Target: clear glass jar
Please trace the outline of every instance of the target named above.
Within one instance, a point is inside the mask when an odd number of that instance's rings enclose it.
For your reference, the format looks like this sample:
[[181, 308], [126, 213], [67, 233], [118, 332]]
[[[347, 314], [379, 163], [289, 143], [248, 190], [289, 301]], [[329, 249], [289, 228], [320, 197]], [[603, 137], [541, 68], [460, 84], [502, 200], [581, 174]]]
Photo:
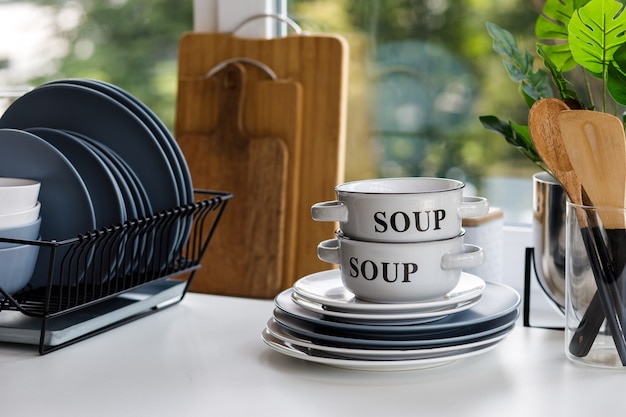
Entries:
[[626, 369], [626, 229], [626, 210], [622, 209], [582, 206], [567, 202], [566, 256], [566, 304], [565, 349], [567, 357], [574, 362], [603, 367], [617, 367]]

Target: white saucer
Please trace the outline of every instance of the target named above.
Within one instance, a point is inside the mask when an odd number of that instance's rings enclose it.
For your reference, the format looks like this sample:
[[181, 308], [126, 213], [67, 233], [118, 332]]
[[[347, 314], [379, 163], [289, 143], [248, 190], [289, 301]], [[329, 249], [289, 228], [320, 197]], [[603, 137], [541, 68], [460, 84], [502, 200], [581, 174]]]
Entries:
[[383, 360], [352, 359], [335, 355], [315, 349], [305, 348], [293, 345], [274, 337], [268, 332], [264, 330], [262, 333], [262, 337], [265, 343], [272, 349], [285, 355], [311, 362], [347, 369], [365, 371], [399, 371], [425, 369], [444, 365], [460, 359], [471, 357], [491, 350], [498, 346], [500, 342], [486, 345], [480, 349], [470, 351], [442, 357], [410, 359]]
[[474, 306], [480, 301], [482, 294], [472, 299], [438, 309], [428, 310], [422, 310], [403, 312], [379, 312], [375, 313], [361, 312], [347, 312], [327, 309], [321, 304], [305, 298], [294, 292], [293, 289], [288, 289], [276, 297], [276, 303], [279, 308], [286, 308], [286, 301], [285, 296], [289, 296], [294, 303], [306, 310], [312, 313], [334, 318], [335, 320], [347, 323], [356, 323], [362, 325], [405, 325], [422, 324], [442, 319], [448, 315], [466, 310]]
[[265, 331], [276, 338], [294, 346], [310, 349], [314, 349], [335, 355], [353, 359], [388, 360], [427, 359], [432, 358], [447, 357], [482, 349], [503, 339], [512, 331], [513, 327], [481, 340], [456, 345], [436, 347], [431, 347], [412, 349], [393, 350], [385, 349], [365, 349], [327, 345], [300, 337], [292, 334], [286, 331], [273, 320], [269, 320]]
[[482, 279], [474, 275], [463, 272], [458, 285], [446, 295], [434, 300], [412, 303], [399, 303], [395, 304], [377, 303], [361, 300], [343, 286], [340, 271], [336, 269], [311, 274], [299, 279], [293, 286], [295, 292], [302, 297], [323, 305], [325, 309], [346, 312], [367, 312], [371, 313], [380, 312], [407, 312], [422, 311], [438, 309], [472, 299], [482, 294], [486, 285]]

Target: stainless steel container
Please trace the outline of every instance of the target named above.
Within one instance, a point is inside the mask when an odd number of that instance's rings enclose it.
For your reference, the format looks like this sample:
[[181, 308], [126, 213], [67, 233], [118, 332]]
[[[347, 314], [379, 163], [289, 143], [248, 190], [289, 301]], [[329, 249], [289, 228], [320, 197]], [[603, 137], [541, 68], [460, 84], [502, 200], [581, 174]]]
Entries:
[[533, 175], [533, 220], [532, 227], [534, 251], [534, 265], [537, 278], [543, 290], [563, 313], [565, 306], [565, 290], [566, 286], [565, 279], [566, 227], [566, 208], [567, 196], [561, 185], [549, 174], [544, 172]]

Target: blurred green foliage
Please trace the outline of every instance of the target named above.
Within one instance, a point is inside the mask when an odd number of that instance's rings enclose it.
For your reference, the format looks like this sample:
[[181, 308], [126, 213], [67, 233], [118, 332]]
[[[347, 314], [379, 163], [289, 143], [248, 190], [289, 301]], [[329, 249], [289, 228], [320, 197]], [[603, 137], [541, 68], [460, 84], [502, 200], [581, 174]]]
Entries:
[[[478, 115], [497, 113], [524, 124], [527, 112], [492, 46], [484, 23], [490, 21], [507, 28], [523, 43], [527, 41], [532, 51], [533, 26], [543, 1], [521, 0], [288, 0], [289, 15], [307, 30], [343, 34], [351, 44], [347, 171], [347, 179], [375, 175], [447, 175], [470, 181], [479, 186], [484, 175], [527, 175], [536, 169], [496, 134], [482, 129]], [[80, 23], [71, 29], [59, 24], [60, 33], [67, 43], [68, 54], [56, 64], [54, 72], [32, 83], [64, 77], [91, 77], [114, 83], [142, 100], [159, 115], [168, 126], [173, 127], [176, 87], [176, 61], [178, 40], [183, 32], [192, 30], [193, 22], [192, 0], [35, 0], [40, 4], [56, 8], [60, 20], [69, 7], [80, 11]], [[372, 164], [368, 171], [356, 162], [368, 159]], [[357, 152], [368, 153], [367, 157], [360, 158]], [[363, 108], [364, 96], [370, 105]]]
[[[40, 5], [56, 8], [59, 31], [59, 35], [66, 40], [68, 54], [57, 63], [53, 74], [46, 75], [46, 79], [74, 77], [84, 77], [104, 80], [125, 89], [148, 105], [170, 128], [174, 124], [178, 40], [182, 33], [193, 29], [193, 1], [164, 0], [36, 0]], [[69, 16], [79, 16], [78, 25], [70, 28], [61, 21]], [[36, 79], [33, 85], [45, 80]]]

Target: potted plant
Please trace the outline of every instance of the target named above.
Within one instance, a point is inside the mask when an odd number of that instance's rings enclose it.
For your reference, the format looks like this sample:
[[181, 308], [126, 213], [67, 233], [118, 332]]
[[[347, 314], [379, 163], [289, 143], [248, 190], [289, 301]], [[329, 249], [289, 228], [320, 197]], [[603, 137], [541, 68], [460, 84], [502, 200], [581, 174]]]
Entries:
[[[626, 16], [625, 5], [617, 0], [547, 0], [536, 21], [535, 32], [537, 38], [536, 52], [543, 62], [543, 68], [537, 68], [534, 54], [520, 48], [512, 34], [494, 23], [488, 22], [487, 29], [493, 40], [493, 49], [502, 56], [504, 65], [511, 79], [519, 84], [521, 96], [530, 108], [534, 102], [542, 98], [558, 96], [572, 108], [582, 108], [618, 114], [620, 105], [626, 105]], [[485, 128], [497, 132], [543, 170], [548, 171], [533, 145], [527, 124], [504, 120], [492, 115], [478, 117]], [[580, 81], [578, 85], [572, 80]]]
[[[529, 108], [540, 98], [555, 97], [562, 99], [571, 109], [584, 109], [617, 114], [623, 112], [622, 106], [626, 104], [626, 11], [624, 2], [615, 0], [546, 0], [535, 25], [536, 53], [521, 49], [512, 34], [494, 23], [488, 22], [487, 29], [493, 40], [493, 48], [501, 56], [507, 72], [511, 79], [518, 84], [521, 96]], [[565, 227], [565, 196], [557, 182], [550, 178], [550, 173], [534, 146], [529, 131], [527, 121], [520, 123], [490, 115], [486, 115], [479, 118], [484, 127], [497, 133], [545, 172], [533, 177], [535, 196], [533, 226], [535, 268], [540, 284], [554, 302], [563, 310], [565, 297], [564, 244], [560, 236]], [[545, 224], [549, 221], [558, 223]]]

